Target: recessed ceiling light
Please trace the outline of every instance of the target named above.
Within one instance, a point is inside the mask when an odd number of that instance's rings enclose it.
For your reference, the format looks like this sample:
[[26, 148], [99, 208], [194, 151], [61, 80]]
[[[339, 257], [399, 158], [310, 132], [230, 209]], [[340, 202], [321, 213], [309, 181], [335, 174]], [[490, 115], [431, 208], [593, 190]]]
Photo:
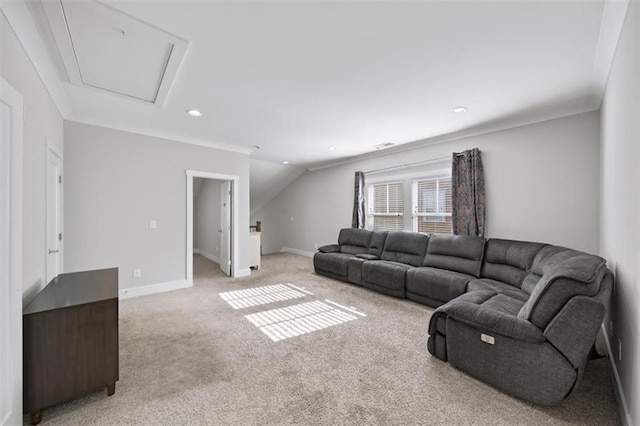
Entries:
[[334, 146], [329, 146], [328, 149], [331, 150], [336, 150], [336, 147]]
[[452, 112], [455, 113], [462, 113], [467, 111], [467, 108], [463, 106], [459, 106], [452, 109]]
[[286, 164], [285, 165], [289, 164], [289, 161], [282, 161], [282, 164]]
[[187, 109], [186, 112], [189, 115], [195, 117], [200, 117], [204, 114], [198, 110], [194, 109]]

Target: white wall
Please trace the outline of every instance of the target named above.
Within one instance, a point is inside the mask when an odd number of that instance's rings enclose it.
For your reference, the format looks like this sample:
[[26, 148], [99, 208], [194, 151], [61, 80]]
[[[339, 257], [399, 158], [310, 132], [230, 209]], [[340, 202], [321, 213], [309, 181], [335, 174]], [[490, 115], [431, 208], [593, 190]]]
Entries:
[[63, 158], [63, 120], [39, 76], [4, 15], [0, 11], [0, 72], [4, 79], [23, 96], [25, 113], [23, 153], [23, 303], [28, 303], [45, 285], [46, 252], [45, 225], [46, 208], [45, 203], [45, 161], [48, 140], [54, 150]]
[[199, 194], [199, 192], [205, 179], [201, 178], [194, 178], [193, 181], [193, 194], [194, 200]]
[[[65, 122], [66, 182], [65, 211], [66, 245], [65, 270], [71, 271], [112, 267], [120, 267], [120, 289], [182, 280], [186, 279], [186, 169], [239, 176], [239, 201], [240, 269], [248, 269], [249, 217], [249, 157], [246, 155], [72, 122]], [[135, 267], [142, 270], [142, 277], [134, 280], [131, 273]], [[157, 220], [157, 229], [149, 230], [150, 219]]]
[[219, 258], [220, 254], [220, 233], [219, 231], [221, 223], [221, 185], [222, 181], [210, 179], [200, 179], [202, 183], [198, 196], [194, 198], [194, 228], [193, 232], [194, 242], [194, 249], [200, 250], [215, 258]]
[[251, 215], [258, 211], [286, 187], [301, 175], [305, 170], [305, 168], [269, 161], [251, 159], [250, 163], [251, 177], [251, 184], [250, 207]]
[[[640, 304], [640, 185], [640, 2], [630, 1], [629, 7], [608, 81], [601, 112], [601, 255], [606, 258], [616, 277], [615, 288], [612, 306], [612, 334], [609, 335], [616, 367], [634, 424], [640, 425], [640, 339], [638, 335], [640, 327], [640, 316], [638, 312]], [[618, 339], [622, 342], [622, 361], [618, 360]]]
[[[593, 253], [598, 253], [599, 197], [599, 115], [597, 111], [492, 133], [390, 154], [321, 170], [306, 172], [251, 218], [263, 222], [263, 252], [268, 253], [280, 251], [284, 247], [313, 252], [316, 244], [321, 245], [336, 242], [339, 228], [351, 226], [354, 170], [364, 171], [449, 156], [453, 153], [475, 147], [481, 148], [485, 168], [487, 207], [487, 236], [494, 237], [538, 241], [562, 245]], [[412, 170], [418, 178], [422, 171]]]

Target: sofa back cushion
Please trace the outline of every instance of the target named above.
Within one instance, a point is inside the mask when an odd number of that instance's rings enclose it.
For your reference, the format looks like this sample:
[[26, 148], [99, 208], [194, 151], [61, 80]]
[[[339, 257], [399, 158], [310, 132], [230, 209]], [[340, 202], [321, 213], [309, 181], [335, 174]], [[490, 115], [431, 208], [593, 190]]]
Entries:
[[388, 232], [386, 231], [373, 231], [369, 247], [368, 254], [370, 254], [379, 257], [381, 256], [384, 246]]
[[372, 234], [372, 231], [355, 228], [343, 228], [339, 234], [338, 243], [340, 246], [340, 252], [348, 254], [364, 254], [368, 252]]
[[523, 281], [521, 289], [530, 295], [533, 291], [535, 287], [544, 274], [544, 270], [543, 269], [545, 265], [552, 264], [547, 260], [553, 258], [555, 263], [562, 258], [567, 258], [572, 256], [575, 251], [564, 247], [549, 245], [545, 245], [536, 255], [535, 257], [529, 273]]
[[480, 272], [485, 242], [484, 238], [475, 236], [450, 235], [442, 234], [432, 234], [429, 239], [426, 256], [423, 265], [466, 274], [478, 277]]
[[503, 282], [521, 289], [522, 284], [530, 269], [536, 255], [545, 245], [541, 243], [528, 242], [499, 239], [490, 239], [487, 241], [481, 273], [481, 277]]
[[387, 235], [381, 257], [382, 260], [397, 262], [415, 266], [422, 266], [426, 252], [428, 241], [428, 235], [412, 232], [394, 231], [390, 231]]
[[569, 299], [579, 295], [593, 296], [597, 294], [606, 271], [606, 261], [600, 257], [569, 249], [559, 248], [553, 246], [541, 254], [536, 260], [536, 272], [540, 273], [541, 277], [533, 289], [529, 298], [518, 313], [518, 317], [529, 321], [543, 330]]

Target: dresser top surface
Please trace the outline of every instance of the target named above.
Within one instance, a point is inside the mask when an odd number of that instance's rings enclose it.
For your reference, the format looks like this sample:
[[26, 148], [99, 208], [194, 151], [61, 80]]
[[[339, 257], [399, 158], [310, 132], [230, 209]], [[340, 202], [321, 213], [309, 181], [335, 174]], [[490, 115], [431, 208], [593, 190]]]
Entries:
[[118, 297], [118, 268], [105, 269], [63, 274], [57, 276], [31, 301], [23, 311], [25, 315], [101, 301]]

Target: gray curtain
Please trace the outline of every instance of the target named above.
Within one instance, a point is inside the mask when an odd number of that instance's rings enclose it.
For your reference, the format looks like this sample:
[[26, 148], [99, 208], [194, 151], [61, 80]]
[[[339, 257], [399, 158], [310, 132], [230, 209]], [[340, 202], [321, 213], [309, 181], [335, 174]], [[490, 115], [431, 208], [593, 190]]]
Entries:
[[452, 169], [452, 214], [453, 234], [458, 235], [467, 235], [484, 236], [485, 230], [485, 187], [481, 153], [478, 147], [464, 152], [453, 154]]
[[365, 228], [365, 199], [364, 195], [365, 187], [365, 183], [364, 172], [360, 171], [355, 171], [354, 194], [354, 200], [352, 222], [352, 228]]

